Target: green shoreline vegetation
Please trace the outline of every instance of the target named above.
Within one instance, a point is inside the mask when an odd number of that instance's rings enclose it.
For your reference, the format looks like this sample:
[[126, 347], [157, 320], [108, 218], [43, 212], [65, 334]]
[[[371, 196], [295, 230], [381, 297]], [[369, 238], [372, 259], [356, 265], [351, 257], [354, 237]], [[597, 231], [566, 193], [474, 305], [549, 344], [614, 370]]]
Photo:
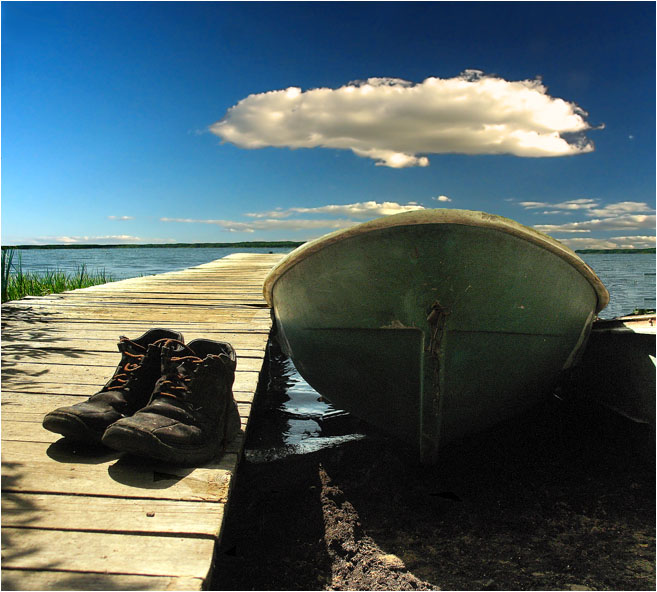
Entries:
[[54, 270], [41, 273], [25, 272], [22, 267], [20, 252], [15, 262], [16, 250], [3, 247], [1, 258], [1, 303], [20, 299], [26, 296], [43, 296], [115, 281], [104, 270], [89, 272], [85, 265], [80, 265], [75, 273], [68, 274], [59, 270]]

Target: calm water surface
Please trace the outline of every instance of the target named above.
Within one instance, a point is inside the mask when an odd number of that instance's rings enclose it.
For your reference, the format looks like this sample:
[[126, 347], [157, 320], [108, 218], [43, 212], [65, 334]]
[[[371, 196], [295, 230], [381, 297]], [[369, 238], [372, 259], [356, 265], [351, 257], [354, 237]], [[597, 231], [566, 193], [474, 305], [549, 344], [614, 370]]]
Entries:
[[[270, 378], [268, 390], [260, 399], [265, 407], [264, 422], [255, 417], [256, 429], [251, 430], [247, 446], [246, 457], [252, 462], [265, 462], [291, 454], [305, 453], [364, 437], [359, 431], [357, 422], [341, 411], [322, 401], [319, 396], [297, 372], [291, 362], [275, 349], [270, 352]], [[103, 270], [116, 279], [148, 275], [178, 270], [208, 262], [236, 252], [285, 253], [291, 250], [287, 248], [238, 249], [224, 248], [123, 248], [119, 249], [41, 250], [26, 250], [21, 252], [21, 261], [24, 270], [39, 272], [56, 269], [74, 273], [83, 263], [90, 271]], [[633, 308], [655, 308], [655, 254], [583, 254], [582, 258], [597, 274], [610, 292], [610, 305], [600, 313], [600, 318], [611, 318], [632, 312]]]
[[209, 262], [237, 252], [266, 253], [287, 253], [293, 249], [287, 248], [243, 248], [113, 248], [81, 249], [39, 249], [18, 251], [16, 257], [20, 256], [22, 267], [25, 271], [44, 272], [48, 270], [59, 270], [74, 274], [82, 264], [90, 272], [103, 270], [116, 280], [179, 270]]
[[580, 257], [595, 271], [610, 293], [610, 303], [599, 315], [600, 318], [612, 318], [626, 314], [630, 314], [635, 308], [655, 308], [655, 278], [656, 258], [654, 254], [581, 254]]

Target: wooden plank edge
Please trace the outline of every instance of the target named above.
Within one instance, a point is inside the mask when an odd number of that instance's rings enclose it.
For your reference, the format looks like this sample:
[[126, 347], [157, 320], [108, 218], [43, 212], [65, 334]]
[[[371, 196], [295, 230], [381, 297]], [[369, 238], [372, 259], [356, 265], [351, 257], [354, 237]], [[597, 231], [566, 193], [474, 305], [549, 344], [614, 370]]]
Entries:
[[7, 590], [163, 590], [198, 591], [203, 589], [206, 579], [193, 577], [142, 576], [138, 575], [109, 574], [104, 572], [89, 572], [58, 570], [38, 570], [9, 567], [3, 567], [2, 574], [2, 589]]

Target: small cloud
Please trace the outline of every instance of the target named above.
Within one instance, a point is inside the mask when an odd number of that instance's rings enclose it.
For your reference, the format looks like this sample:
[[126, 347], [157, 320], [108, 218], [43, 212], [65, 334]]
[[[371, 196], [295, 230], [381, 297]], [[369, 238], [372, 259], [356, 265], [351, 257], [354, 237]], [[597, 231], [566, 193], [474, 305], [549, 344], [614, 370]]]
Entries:
[[[225, 230], [232, 232], [245, 232], [252, 233], [258, 231], [281, 230], [295, 231], [312, 230], [320, 230], [329, 231], [350, 227], [364, 220], [411, 211], [421, 210], [425, 208], [414, 201], [405, 205], [394, 202], [383, 202], [369, 201], [349, 204], [333, 204], [315, 207], [294, 207], [286, 209], [278, 208], [268, 211], [247, 213], [246, 216], [253, 220], [247, 221], [239, 221], [216, 219], [160, 218], [160, 221], [170, 223], [209, 224], [218, 226]], [[326, 216], [321, 218], [314, 217], [308, 218], [300, 218], [299, 216]]]
[[129, 235], [104, 235], [102, 236], [69, 236], [47, 237], [41, 237], [37, 240], [39, 244], [55, 244], [59, 243], [66, 244], [119, 244], [145, 242], [167, 242], [167, 239], [155, 239], [146, 241], [142, 238]]
[[170, 223], [203, 224], [215, 225], [220, 227], [225, 230], [232, 232], [243, 232], [252, 233], [256, 231], [278, 230], [282, 229], [292, 231], [314, 229], [326, 229], [333, 230], [350, 227], [358, 223], [352, 220], [338, 219], [315, 220], [293, 219], [264, 219], [251, 222], [240, 222], [227, 220], [209, 219], [165, 218], [160, 218], [160, 221]]
[[609, 204], [602, 207], [598, 207], [592, 208], [588, 211], [588, 215], [602, 217], [621, 215], [642, 212], [648, 212], [655, 211], [646, 202], [640, 202], [626, 201]]
[[554, 204], [546, 202], [539, 202], [527, 201], [519, 202], [520, 205], [527, 209], [533, 209], [552, 208], [548, 213], [552, 213], [556, 210], [565, 210], [569, 211], [582, 210], [588, 210], [595, 207], [599, 203], [593, 199], [584, 198], [582, 199], [576, 199]]
[[451, 202], [452, 200], [452, 199], [444, 195], [439, 195], [441, 196], [434, 197], [433, 199], [440, 202]]
[[134, 220], [134, 216], [117, 216], [111, 215], [107, 217], [110, 220], [119, 221], [123, 221]]
[[560, 239], [560, 241], [572, 249], [630, 249], [655, 248], [655, 236], [621, 236], [623, 237], [599, 238], [572, 238]]
[[[625, 201], [602, 205], [598, 199], [582, 198], [556, 203], [527, 201], [518, 203], [526, 209], [540, 210], [543, 215], [579, 214], [585, 219], [561, 224], [545, 224], [533, 225], [537, 230], [552, 235], [565, 235], [569, 238], [559, 238], [562, 242], [572, 248], [630, 248], [628, 244], [644, 245], [646, 239], [652, 237], [631, 237], [602, 238], [591, 236], [595, 234], [607, 233], [619, 230], [629, 232], [655, 228], [656, 220], [653, 209], [646, 202]], [[578, 234], [587, 234], [587, 237], [573, 237]]]
[[425, 209], [420, 205], [415, 202], [410, 202], [406, 205], [402, 205], [396, 202], [385, 202], [379, 203], [375, 201], [367, 201], [341, 205], [329, 205], [310, 208], [300, 207], [295, 207], [284, 210], [279, 208], [271, 211], [251, 213], [247, 213], [246, 216], [257, 218], [285, 218], [295, 214], [320, 214], [353, 216], [359, 218], [368, 218], [391, 215], [403, 212]]
[[600, 231], [654, 228], [656, 223], [656, 219], [655, 215], [634, 215], [626, 214], [612, 217], [575, 222], [559, 225], [534, 225], [536, 229], [547, 234], [556, 233], [570, 233]]
[[429, 165], [427, 154], [510, 154], [523, 157], [544, 157], [573, 155], [593, 151], [593, 143], [582, 135], [593, 127], [586, 120], [587, 114], [574, 103], [550, 96], [540, 80], [509, 81], [469, 69], [460, 76], [445, 79], [431, 77], [418, 84], [394, 78], [373, 78], [349, 83], [337, 89], [319, 88], [304, 91], [296, 87], [249, 95], [228, 110], [222, 119], [210, 126], [209, 130], [226, 142], [248, 149], [268, 147], [347, 149], [358, 155], [375, 160], [376, 165], [398, 168]]
[[561, 233], [559, 234], [588, 233], [592, 232], [590, 228], [581, 228], [577, 227], [578, 223], [573, 224], [555, 225], [535, 225], [532, 227], [546, 234]]
[[639, 213], [645, 213], [655, 211], [645, 202], [640, 202], [628, 201], [613, 203], [601, 206], [599, 200], [587, 198], [582, 198], [556, 203], [526, 201], [517, 203], [527, 209], [534, 209], [551, 208], [542, 212], [545, 214], [553, 214], [557, 212], [564, 212], [583, 211], [587, 216], [606, 217], [616, 216], [620, 214]]

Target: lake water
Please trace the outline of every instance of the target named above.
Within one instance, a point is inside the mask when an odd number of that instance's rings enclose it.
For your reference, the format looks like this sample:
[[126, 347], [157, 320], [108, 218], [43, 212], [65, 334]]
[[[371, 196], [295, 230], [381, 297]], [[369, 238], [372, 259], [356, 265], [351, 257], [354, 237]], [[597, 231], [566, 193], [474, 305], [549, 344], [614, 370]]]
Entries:
[[626, 314], [630, 314], [635, 308], [655, 309], [655, 270], [656, 258], [654, 254], [581, 254], [580, 256], [596, 273], [606, 287], [610, 294], [610, 303], [599, 315], [600, 318], [612, 318]]
[[287, 253], [293, 249], [286, 248], [165, 248], [127, 248], [59, 249], [30, 249], [17, 251], [15, 258], [20, 257], [23, 270], [40, 273], [49, 270], [59, 270], [69, 273], [75, 273], [82, 264], [90, 272], [103, 270], [114, 279], [122, 279], [179, 270], [209, 262], [237, 252], [268, 253]]
[[[258, 399], [260, 412], [253, 414], [245, 455], [250, 462], [266, 462], [292, 454], [306, 453], [365, 437], [361, 425], [354, 418], [322, 401], [318, 393], [300, 376], [291, 362], [271, 343], [269, 349], [270, 378], [266, 393]], [[39, 272], [56, 269], [74, 273], [83, 263], [90, 271], [103, 270], [116, 279], [174, 271], [208, 262], [236, 252], [285, 253], [292, 250], [279, 248], [238, 249], [224, 248], [122, 248], [118, 249], [87, 249], [25, 250], [20, 253], [23, 270]], [[630, 313], [636, 308], [655, 308], [655, 254], [582, 254], [582, 258], [593, 268], [610, 292], [610, 305], [600, 314], [600, 318], [610, 318]]]

